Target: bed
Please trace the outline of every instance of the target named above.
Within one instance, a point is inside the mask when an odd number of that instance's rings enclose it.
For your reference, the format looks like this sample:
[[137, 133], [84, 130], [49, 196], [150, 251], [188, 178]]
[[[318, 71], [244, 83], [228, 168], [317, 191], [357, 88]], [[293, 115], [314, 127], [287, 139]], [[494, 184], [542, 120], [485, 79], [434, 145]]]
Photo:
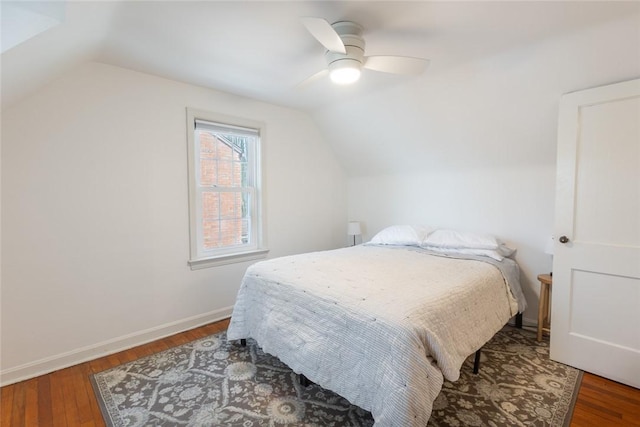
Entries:
[[517, 264], [507, 257], [499, 261], [489, 257], [463, 253], [447, 254], [411, 245], [370, 245], [277, 258], [252, 265], [245, 274], [233, 312], [227, 335], [230, 340], [254, 338], [264, 351], [277, 357], [297, 373], [322, 386], [339, 394], [372, 414], [376, 426], [425, 426], [444, 379], [457, 381], [463, 361], [479, 349], [516, 314], [523, 311], [526, 303], [520, 290]]

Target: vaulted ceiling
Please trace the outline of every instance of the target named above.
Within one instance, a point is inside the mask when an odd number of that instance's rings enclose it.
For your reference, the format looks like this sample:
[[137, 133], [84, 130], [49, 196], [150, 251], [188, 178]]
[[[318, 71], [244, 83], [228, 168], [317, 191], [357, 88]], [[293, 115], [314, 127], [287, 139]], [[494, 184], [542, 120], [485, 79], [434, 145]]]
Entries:
[[[639, 2], [511, 2], [289, 1], [209, 1], [121, 1], [117, 2], [69, 1], [64, 3], [64, 15], [58, 24], [2, 53], [2, 107], [10, 105], [70, 68], [84, 61], [98, 61], [310, 112], [337, 151], [347, 150], [343, 160], [352, 173], [365, 173], [407, 166], [416, 156], [398, 154], [420, 145], [410, 141], [398, 146], [398, 153], [390, 156], [382, 152], [367, 158], [365, 141], [370, 141], [382, 133], [385, 139], [410, 140], [429, 131], [421, 125], [421, 114], [448, 108], [447, 92], [455, 93], [454, 81], [443, 77], [473, 72], [465, 64], [482, 67], [482, 60], [518, 51], [523, 55], [536, 54], [526, 50], [546, 42], [629, 16], [638, 16]], [[363, 25], [368, 55], [391, 54], [429, 58], [431, 63], [425, 75], [409, 77], [367, 72], [357, 84], [349, 87], [334, 86], [326, 79], [300, 91], [295, 84], [325, 67], [324, 49], [306, 30], [299, 20], [304, 16], [322, 17], [329, 21], [351, 20]], [[498, 67], [515, 67], [529, 59], [510, 54]], [[427, 97], [436, 95], [441, 98], [438, 107], [421, 105], [420, 95]], [[371, 123], [396, 118], [396, 126], [376, 127]], [[3, 20], [7, 19], [7, 6], [21, 4], [3, 1]], [[11, 27], [3, 24], [3, 40]], [[440, 84], [435, 93], [423, 89]], [[532, 154], [524, 150], [518, 157], [527, 157]], [[488, 70], [482, 76], [499, 75]], [[351, 145], [347, 139], [358, 140]]]

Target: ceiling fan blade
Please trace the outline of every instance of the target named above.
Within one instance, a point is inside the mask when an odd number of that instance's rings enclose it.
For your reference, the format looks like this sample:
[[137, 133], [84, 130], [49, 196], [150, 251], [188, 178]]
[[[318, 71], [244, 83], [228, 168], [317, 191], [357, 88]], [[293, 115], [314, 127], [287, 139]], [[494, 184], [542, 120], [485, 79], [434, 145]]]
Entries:
[[376, 71], [389, 73], [409, 75], [418, 75], [424, 72], [429, 64], [430, 61], [425, 59], [419, 58], [400, 56], [371, 56], [366, 58], [364, 68]]
[[345, 46], [340, 37], [331, 25], [325, 20], [321, 18], [307, 17], [303, 17], [301, 20], [303, 24], [307, 29], [324, 47], [330, 51], [346, 54]]
[[302, 89], [308, 86], [314, 82], [328, 75], [329, 71], [328, 69], [324, 69], [319, 72], [314, 74], [296, 85], [296, 89]]

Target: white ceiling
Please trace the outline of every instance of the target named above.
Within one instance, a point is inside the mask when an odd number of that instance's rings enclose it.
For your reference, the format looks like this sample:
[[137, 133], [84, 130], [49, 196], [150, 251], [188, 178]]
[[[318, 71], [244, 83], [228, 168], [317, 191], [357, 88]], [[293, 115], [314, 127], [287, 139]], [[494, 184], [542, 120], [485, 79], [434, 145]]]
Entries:
[[[86, 1], [68, 2], [61, 23], [4, 52], [1, 57], [3, 109], [67, 70], [85, 61], [98, 61], [309, 112], [348, 174], [353, 176], [431, 170], [440, 168], [547, 167], [555, 161], [557, 106], [562, 93], [640, 76], [640, 2], [472, 1], [468, 2], [394, 1], [253, 1]], [[323, 17], [329, 21], [351, 20], [363, 25], [368, 55], [394, 54], [428, 58], [432, 61], [425, 74], [413, 78], [366, 71], [358, 83], [348, 87], [332, 85], [326, 78], [301, 91], [295, 85], [324, 67], [324, 49], [305, 29], [298, 18], [305, 16]], [[6, 17], [7, 1], [2, 0], [3, 21]], [[3, 37], [11, 26], [2, 24]]]
[[[368, 54], [394, 54], [429, 58], [432, 62], [426, 74], [417, 79], [428, 78], [429, 74], [444, 72], [462, 61], [469, 61], [619, 17], [637, 9], [637, 4], [629, 3], [612, 6], [610, 2], [423, 2], [257, 1], [198, 1], [130, 1], [108, 2], [66, 2], [66, 15], [62, 23], [9, 50], [2, 55], [3, 105], [10, 104], [58, 73], [82, 61], [94, 60], [308, 111], [401, 84], [416, 77], [393, 76], [368, 71], [357, 85], [348, 88], [335, 86], [325, 80], [303, 90], [295, 89], [296, 84], [324, 67], [323, 48], [306, 31], [298, 19], [303, 16], [323, 17], [329, 21], [352, 20], [364, 26]], [[13, 2], [2, 1], [3, 10]]]

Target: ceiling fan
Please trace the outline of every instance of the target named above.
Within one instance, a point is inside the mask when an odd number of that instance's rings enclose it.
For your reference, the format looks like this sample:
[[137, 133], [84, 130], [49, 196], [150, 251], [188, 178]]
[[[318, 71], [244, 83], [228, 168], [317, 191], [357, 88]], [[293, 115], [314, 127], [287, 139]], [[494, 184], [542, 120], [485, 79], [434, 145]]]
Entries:
[[351, 84], [359, 79], [363, 68], [381, 72], [406, 75], [418, 75], [424, 72], [429, 64], [429, 60], [418, 58], [402, 56], [365, 56], [365, 42], [362, 36], [363, 27], [352, 21], [341, 21], [330, 24], [322, 18], [306, 17], [301, 19], [303, 24], [312, 35], [327, 49], [325, 56], [327, 63], [327, 68], [309, 77], [296, 86], [300, 88], [308, 85], [315, 81], [328, 75], [335, 84]]

